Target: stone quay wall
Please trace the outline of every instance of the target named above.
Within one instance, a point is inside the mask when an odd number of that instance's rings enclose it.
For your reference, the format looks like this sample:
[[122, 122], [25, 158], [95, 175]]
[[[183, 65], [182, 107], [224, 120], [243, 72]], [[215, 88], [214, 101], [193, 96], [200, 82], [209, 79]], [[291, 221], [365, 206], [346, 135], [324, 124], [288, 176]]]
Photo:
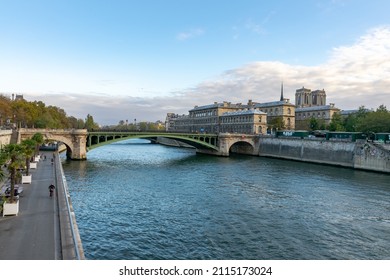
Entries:
[[5, 146], [3, 145], [7, 145], [11, 143], [12, 135], [12, 130], [0, 130], [0, 147]]
[[314, 163], [334, 165], [365, 170], [390, 173], [390, 149], [389, 144], [377, 144], [364, 141], [351, 142], [343, 141], [333, 141], [322, 139], [271, 138], [267, 137], [260, 137], [259, 145], [259, 156], [263, 156], [301, 161]]

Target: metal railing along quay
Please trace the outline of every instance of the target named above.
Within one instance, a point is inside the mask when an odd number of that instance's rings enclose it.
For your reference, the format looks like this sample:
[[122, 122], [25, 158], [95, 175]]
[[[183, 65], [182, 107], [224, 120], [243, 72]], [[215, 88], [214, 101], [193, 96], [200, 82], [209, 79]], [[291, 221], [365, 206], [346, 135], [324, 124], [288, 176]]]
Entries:
[[54, 173], [55, 179], [57, 186], [57, 191], [58, 211], [60, 232], [61, 246], [62, 260], [81, 260], [85, 259], [83, 248], [76, 221], [75, 215], [68, 190], [67, 184], [58, 152], [53, 154], [54, 160]]

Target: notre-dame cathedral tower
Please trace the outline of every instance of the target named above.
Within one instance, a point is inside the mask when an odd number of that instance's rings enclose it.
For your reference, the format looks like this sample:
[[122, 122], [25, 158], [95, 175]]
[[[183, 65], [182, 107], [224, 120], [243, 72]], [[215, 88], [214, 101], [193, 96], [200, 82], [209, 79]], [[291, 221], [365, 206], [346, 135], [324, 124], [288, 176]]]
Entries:
[[312, 91], [309, 89], [302, 87], [301, 89], [297, 89], [296, 91], [295, 98], [295, 102], [296, 108], [310, 107], [315, 106], [322, 106], [326, 105], [326, 94], [324, 89], [322, 90], [318, 90]]

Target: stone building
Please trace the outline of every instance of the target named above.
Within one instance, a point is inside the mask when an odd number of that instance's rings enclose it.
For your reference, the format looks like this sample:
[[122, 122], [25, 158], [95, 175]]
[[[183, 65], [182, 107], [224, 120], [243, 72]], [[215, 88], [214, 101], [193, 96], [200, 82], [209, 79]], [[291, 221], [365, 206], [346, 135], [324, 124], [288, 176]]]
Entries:
[[215, 102], [213, 104], [201, 106], [196, 106], [189, 111], [189, 118], [191, 119], [190, 132], [214, 133], [218, 133], [220, 130], [220, 117], [225, 113], [229, 112], [233, 112], [244, 109], [241, 103], [235, 104], [225, 101], [221, 103]]
[[217, 133], [221, 132], [238, 133], [265, 133], [273, 132], [277, 126], [275, 123], [281, 122], [286, 130], [309, 130], [310, 118], [315, 118], [326, 127], [331, 121], [333, 114], [341, 111], [332, 103], [326, 106], [326, 93], [324, 89], [311, 91], [313, 90], [303, 87], [296, 90], [295, 97], [295, 105], [288, 99], [283, 97], [283, 83], [281, 86], [281, 93], [279, 101], [261, 103], [249, 100], [247, 104], [226, 102], [219, 103], [215, 102], [212, 104], [201, 106], [196, 106], [189, 111], [189, 115], [176, 115], [171, 113], [167, 115], [167, 131], [177, 131], [199, 133]]
[[267, 114], [267, 122], [268, 124], [272, 123], [275, 118], [282, 118], [285, 128], [286, 129], [291, 130], [295, 130], [295, 107], [291, 102], [290, 104], [289, 99], [282, 98], [284, 99], [282, 101], [278, 101], [262, 103], [254, 103], [253, 106], [254, 109], [258, 109]]
[[340, 109], [336, 108], [334, 103], [330, 103], [329, 105], [326, 105], [326, 94], [325, 90], [318, 90], [312, 91], [309, 89], [302, 87], [301, 89], [297, 89], [295, 95], [296, 99], [295, 101], [296, 105], [295, 114], [295, 128], [299, 130], [306, 130], [310, 129], [310, 119], [314, 118], [315, 119], [325, 126], [329, 125], [331, 121], [332, 117], [334, 113], [339, 113]]
[[201, 106], [196, 106], [190, 110], [188, 115], [177, 115], [170, 113], [167, 114], [166, 123], [167, 131], [199, 133], [217, 133], [221, 132], [253, 134], [256, 133], [266, 133], [267, 129], [267, 118], [265, 113], [253, 108], [251, 100], [246, 106], [241, 103], [234, 104], [226, 101], [221, 103], [215, 102], [212, 104]]
[[267, 131], [267, 114], [261, 111], [254, 109], [250, 109], [244, 110], [222, 113], [224, 114], [220, 117], [220, 132], [227, 133], [232, 133], [255, 134], [265, 134]]
[[190, 132], [190, 129], [191, 121], [188, 115], [181, 115], [172, 113], [168, 113], [166, 117], [165, 126], [166, 131], [186, 132]]

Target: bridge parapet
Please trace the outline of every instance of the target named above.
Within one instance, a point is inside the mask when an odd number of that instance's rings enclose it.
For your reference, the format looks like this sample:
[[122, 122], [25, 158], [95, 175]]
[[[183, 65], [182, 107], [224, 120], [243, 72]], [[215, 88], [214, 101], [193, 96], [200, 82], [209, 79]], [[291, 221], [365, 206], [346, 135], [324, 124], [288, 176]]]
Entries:
[[36, 133], [41, 133], [45, 140], [61, 142], [65, 144], [67, 148], [67, 157], [71, 159], [78, 160], [86, 160], [86, 139], [89, 132], [85, 129], [24, 129], [22, 128], [18, 130], [18, 143], [25, 139], [30, 138]]

